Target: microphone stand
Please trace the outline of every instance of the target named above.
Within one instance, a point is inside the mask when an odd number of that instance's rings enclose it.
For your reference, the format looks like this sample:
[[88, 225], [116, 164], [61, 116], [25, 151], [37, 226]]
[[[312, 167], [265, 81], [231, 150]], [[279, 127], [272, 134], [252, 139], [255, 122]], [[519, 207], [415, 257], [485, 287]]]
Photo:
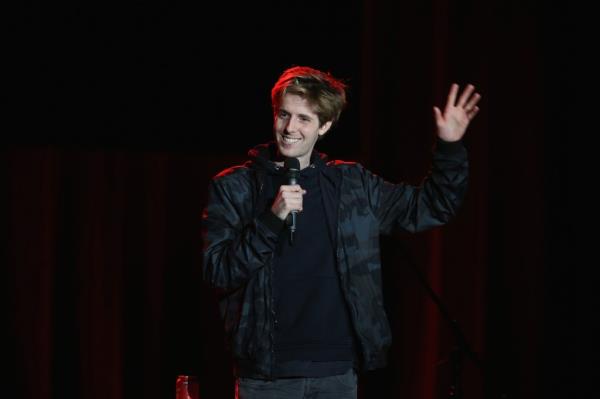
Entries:
[[419, 281], [437, 307], [444, 320], [448, 323], [454, 336], [455, 344], [450, 356], [451, 366], [451, 381], [448, 393], [448, 398], [453, 399], [462, 399], [462, 390], [461, 381], [462, 363], [465, 356], [471, 360], [478, 368], [483, 371], [482, 363], [478, 355], [474, 352], [466, 339], [458, 322], [450, 314], [447, 308], [440, 298], [433, 290], [425, 277], [412, 258], [405, 249], [402, 249], [406, 256], [409, 261], [409, 265], [416, 275]]

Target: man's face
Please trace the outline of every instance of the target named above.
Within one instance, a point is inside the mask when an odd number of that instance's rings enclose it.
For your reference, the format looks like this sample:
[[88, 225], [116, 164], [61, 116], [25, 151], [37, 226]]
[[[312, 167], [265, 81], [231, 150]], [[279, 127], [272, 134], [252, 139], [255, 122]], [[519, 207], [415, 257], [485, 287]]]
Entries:
[[274, 127], [275, 139], [280, 154], [286, 157], [294, 157], [300, 159], [300, 168], [303, 169], [309, 165], [312, 151], [319, 136], [325, 134], [331, 125], [331, 120], [325, 123], [319, 128], [319, 120], [317, 114], [313, 112], [312, 107], [305, 99], [300, 96], [293, 94], [285, 94], [282, 99], [279, 110], [275, 116], [274, 121]]

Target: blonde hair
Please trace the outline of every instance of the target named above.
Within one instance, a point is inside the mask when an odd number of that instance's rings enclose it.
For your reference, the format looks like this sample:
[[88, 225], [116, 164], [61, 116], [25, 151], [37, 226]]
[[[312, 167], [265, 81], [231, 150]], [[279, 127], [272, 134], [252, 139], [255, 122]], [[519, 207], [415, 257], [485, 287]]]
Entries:
[[287, 94], [293, 94], [298, 95], [305, 99], [314, 107], [314, 111], [318, 116], [320, 126], [329, 121], [335, 124], [338, 120], [342, 111], [346, 105], [346, 91], [348, 86], [338, 79], [333, 77], [330, 73], [323, 72], [313, 68], [304, 66], [295, 66], [284, 71], [276, 82], [271, 91], [271, 98], [274, 115], [277, 115], [283, 96]]

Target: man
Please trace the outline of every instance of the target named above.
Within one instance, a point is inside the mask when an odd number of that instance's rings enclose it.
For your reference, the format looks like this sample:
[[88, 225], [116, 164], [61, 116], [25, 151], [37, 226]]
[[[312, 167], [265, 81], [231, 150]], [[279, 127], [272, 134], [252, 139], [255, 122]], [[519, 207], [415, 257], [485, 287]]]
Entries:
[[[252, 148], [247, 163], [223, 171], [210, 181], [208, 203], [203, 215], [204, 259], [203, 277], [218, 290], [221, 310], [234, 358], [237, 394], [240, 399], [261, 398], [357, 398], [357, 372], [386, 366], [386, 354], [391, 342], [391, 334], [382, 299], [379, 235], [396, 229], [415, 232], [444, 224], [453, 216], [465, 193], [467, 178], [467, 156], [461, 140], [470, 122], [477, 113], [480, 96], [470, 84], [458, 98], [458, 85], [452, 85], [444, 111], [434, 107], [438, 135], [431, 174], [420, 187], [387, 182], [356, 163], [326, 160], [326, 156], [314, 150], [315, 144], [337, 121], [346, 102], [345, 85], [329, 74], [309, 67], [292, 67], [283, 73], [272, 89], [272, 103], [274, 118], [274, 141]], [[284, 160], [293, 158], [300, 162], [295, 182], [289, 180], [295, 170]], [[292, 225], [296, 228], [293, 238], [289, 235]]]

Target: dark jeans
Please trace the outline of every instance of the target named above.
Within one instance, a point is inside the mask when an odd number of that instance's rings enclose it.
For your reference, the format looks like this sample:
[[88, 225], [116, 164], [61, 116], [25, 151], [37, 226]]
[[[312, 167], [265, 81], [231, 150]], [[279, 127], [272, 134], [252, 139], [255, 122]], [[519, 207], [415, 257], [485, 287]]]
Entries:
[[272, 381], [242, 377], [236, 378], [236, 399], [357, 399], [357, 376], [354, 369], [350, 369], [346, 374], [324, 377], [300, 377], [280, 378]]

